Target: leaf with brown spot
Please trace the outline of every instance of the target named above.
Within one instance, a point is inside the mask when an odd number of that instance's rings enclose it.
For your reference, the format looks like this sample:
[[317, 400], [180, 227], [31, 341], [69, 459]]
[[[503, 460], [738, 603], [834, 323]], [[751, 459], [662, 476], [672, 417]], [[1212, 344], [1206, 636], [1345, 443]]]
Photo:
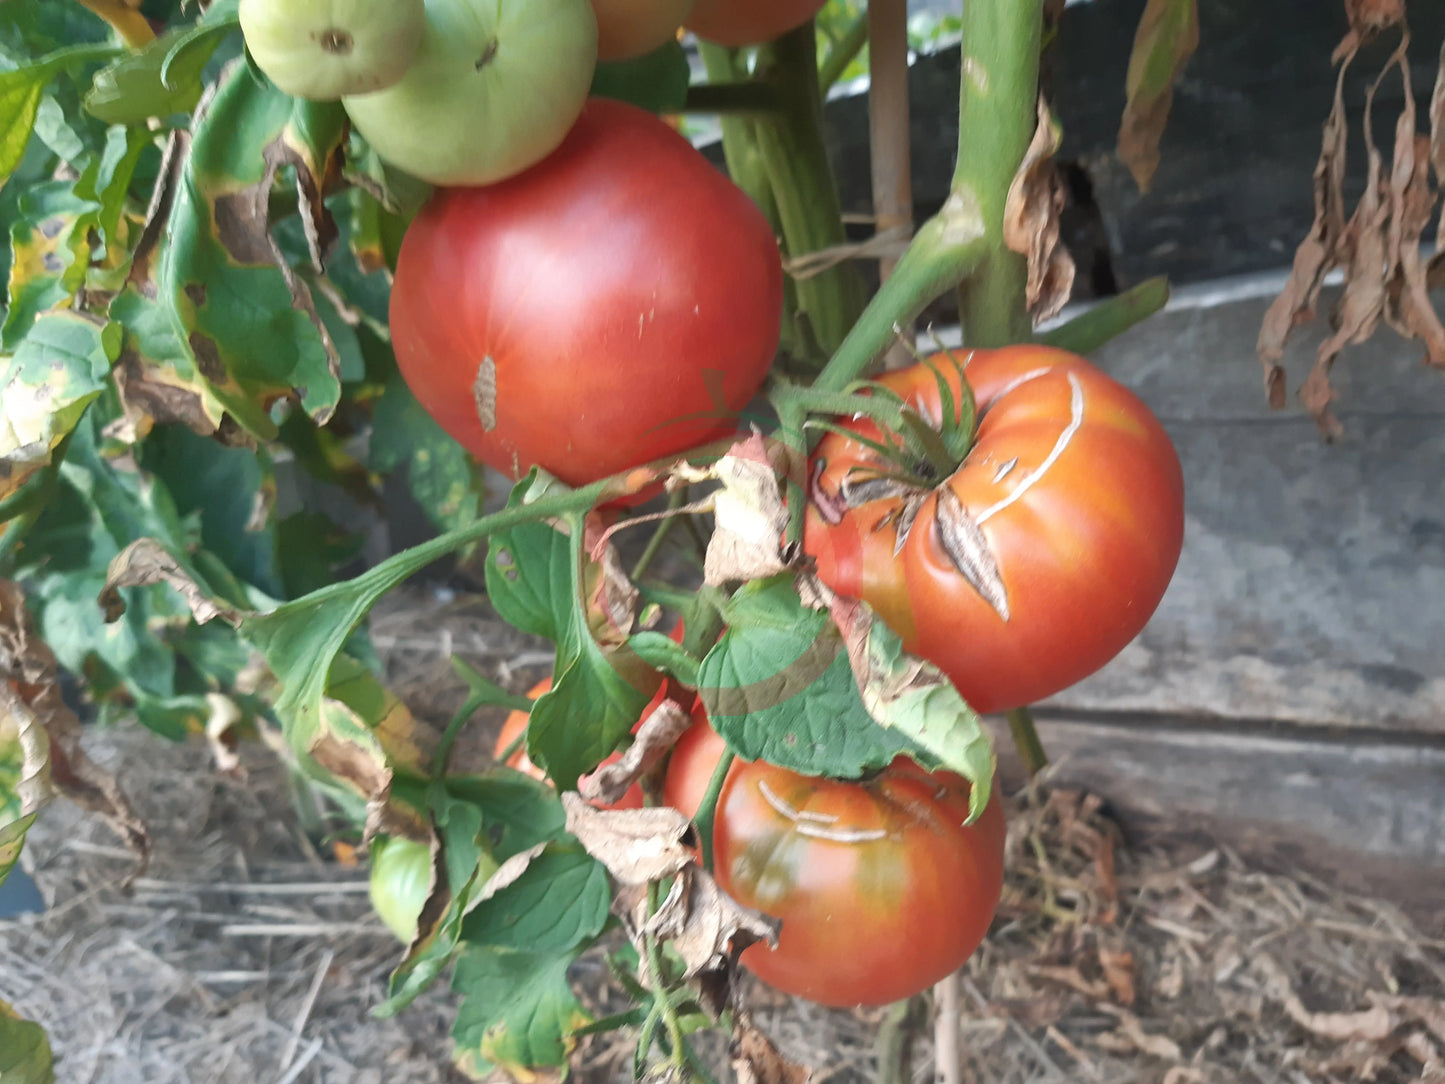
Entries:
[[299, 212], [313, 263], [324, 256], [336, 233], [322, 200], [337, 183], [345, 122], [340, 104], [300, 103], [253, 76], [243, 63], [232, 63], [220, 75], [217, 91], [195, 111], [191, 140], [173, 143], [174, 167], [158, 191], [125, 294], [132, 309], [153, 298], [162, 326], [149, 325], [152, 348], [137, 346], [136, 354], [160, 362], [181, 359], [182, 387], [199, 387], [205, 414], [214, 418], [213, 401], [256, 438], [272, 439], [276, 432], [269, 410], [276, 400], [294, 396], [315, 420], [325, 423], [339, 400], [339, 354], [317, 312], [308, 286], [286, 259], [270, 231], [269, 208], [273, 188], [283, 170], [294, 178]]
[[240, 620], [238, 611], [217, 600], [197, 582], [195, 574], [187, 568], [156, 539], [142, 538], [128, 545], [111, 561], [107, 571], [106, 583], [99, 599], [108, 623], [118, 620], [125, 613], [125, 604], [119, 593], [120, 588], [152, 585], [164, 583], [178, 591], [186, 601], [196, 621], [202, 624], [220, 618], [234, 624]]
[[615, 880], [624, 885], [638, 886], [677, 874], [694, 861], [695, 831], [691, 821], [677, 810], [665, 807], [624, 810], [599, 810], [588, 804], [577, 792], [567, 791], [562, 794], [567, 830], [577, 837], [586, 851], [604, 865]]
[[[48, 646], [32, 634], [27, 617], [23, 590], [10, 580], [0, 580], [0, 729], [12, 724], [25, 746], [22, 809], [28, 814], [43, 803], [52, 788], [82, 807], [103, 817], [137, 856], [138, 864], [131, 876], [142, 874], [148, 861], [150, 843], [145, 824], [133, 810], [116, 777], [93, 764], [81, 746], [81, 722], [64, 703], [57, 680], [56, 661]], [[38, 743], [37, 726], [48, 742], [45, 749]]]
[[610, 805], [620, 800], [632, 785], [658, 765], [691, 723], [691, 717], [674, 700], [665, 699], [642, 723], [629, 747], [619, 760], [602, 766], [592, 773], [579, 779], [579, 792], [588, 802]]
[[668, 941], [684, 962], [684, 978], [691, 980], [707, 973], [730, 975], [739, 955], [752, 944], [763, 941], [776, 945], [780, 925], [777, 920], [739, 904], [719, 888], [712, 876], [695, 864], [689, 864], [678, 873], [665, 900], [643, 927], [642, 933]]
[[716, 525], [705, 555], [704, 580], [709, 586], [763, 578], [794, 568], [801, 557], [801, 548], [784, 542], [789, 517], [779, 480], [786, 468], [780, 446], [770, 446], [756, 429], [749, 438], [734, 445], [712, 468], [709, 474], [723, 485], [712, 497]]
[[729, 1048], [729, 1058], [739, 1084], [807, 1084], [813, 1078], [813, 1071], [807, 1067], [793, 1062], [784, 1057], [770, 1039], [759, 1030], [748, 1013], [739, 1011], [735, 1020]]
[[938, 488], [935, 521], [939, 542], [958, 571], [983, 600], [989, 604], [1003, 621], [1008, 622], [1010, 615], [1007, 593], [995, 556], [983, 530], [964, 507], [951, 485], [945, 484]]
[[1061, 144], [1062, 132], [1041, 95], [1037, 104], [1038, 119], [1035, 133], [1008, 191], [1003, 222], [1003, 237], [1009, 248], [1027, 257], [1026, 303], [1030, 314], [1036, 321], [1049, 319], [1061, 310], [1071, 295], [1076, 270], [1072, 256], [1061, 241], [1060, 215], [1067, 202], [1066, 189], [1055, 167], [1054, 157]]
[[1197, 0], [1147, 0], [1135, 36], [1126, 78], [1126, 102], [1118, 138], [1118, 153], [1130, 170], [1141, 192], [1148, 191], [1159, 163], [1159, 145], [1171, 107], [1173, 86], [1199, 43]]

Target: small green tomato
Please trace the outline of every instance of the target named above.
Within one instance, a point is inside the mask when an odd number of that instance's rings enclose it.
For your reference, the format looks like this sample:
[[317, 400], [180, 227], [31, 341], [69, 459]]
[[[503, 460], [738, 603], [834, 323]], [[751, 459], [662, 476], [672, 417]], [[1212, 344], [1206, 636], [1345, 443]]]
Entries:
[[402, 78], [418, 51], [425, 27], [424, 0], [240, 0], [239, 18], [247, 46], [255, 62], [279, 89], [293, 96], [319, 101], [335, 101], [346, 95], [371, 93], [390, 87]]

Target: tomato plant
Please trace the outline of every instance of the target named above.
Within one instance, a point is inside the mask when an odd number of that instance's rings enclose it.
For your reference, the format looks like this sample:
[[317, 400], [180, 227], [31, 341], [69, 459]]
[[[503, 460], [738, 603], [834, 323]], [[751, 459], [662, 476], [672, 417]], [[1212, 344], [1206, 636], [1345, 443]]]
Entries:
[[686, 24], [688, 29], [702, 38], [718, 44], [735, 47], [766, 42], [808, 21], [822, 9], [826, 0], [782, 0], [776, 3], [765, 0], [696, 0]]
[[432, 860], [429, 847], [402, 837], [374, 840], [371, 847], [371, 870], [369, 876], [369, 898], [376, 913], [399, 940], [408, 943], [416, 936], [418, 920], [430, 890], [432, 875]]
[[832, 1006], [879, 1005], [917, 994], [960, 966], [979, 945], [991, 922], [1001, 895], [1005, 828], [1001, 805], [994, 796], [978, 821], [968, 826], [968, 782], [950, 773], [930, 774], [904, 758], [866, 782], [840, 782], [798, 774], [760, 762], [738, 766], [725, 785], [716, 812], [714, 861], [719, 885], [741, 902], [783, 920], [777, 948], [759, 944], [746, 950], [741, 962], [764, 981], [781, 990]]
[[[1161, 600], [1182, 550], [1184, 485], [1177, 455], [1161, 425], [1132, 392], [1078, 356], [1042, 346], [965, 351], [958, 358], [977, 405], [977, 433], [965, 457], [949, 475], [888, 480], [876, 474], [886, 460], [864, 442], [883, 435], [871, 420], [852, 421], [820, 441], [815, 453], [817, 500], [808, 509], [804, 540], [822, 579], [836, 590], [867, 602], [902, 636], [906, 649], [939, 665], [975, 710], [989, 712], [1026, 705], [1079, 681], [1115, 656], [1143, 627]], [[944, 419], [939, 373], [958, 408], [964, 403], [959, 364], [943, 355], [878, 380], [936, 427]]]
[[771, 364], [779, 339], [782, 292], [780, 257], [768, 223], [746, 196], [662, 120], [624, 103], [595, 99], [556, 153], [523, 175], [493, 187], [440, 189], [410, 226], [401, 249], [390, 302], [391, 331], [399, 366], [423, 407], [481, 461], [516, 478], [538, 464], [570, 484], [580, 484], [695, 445], [734, 428], [736, 414], [756, 392]]

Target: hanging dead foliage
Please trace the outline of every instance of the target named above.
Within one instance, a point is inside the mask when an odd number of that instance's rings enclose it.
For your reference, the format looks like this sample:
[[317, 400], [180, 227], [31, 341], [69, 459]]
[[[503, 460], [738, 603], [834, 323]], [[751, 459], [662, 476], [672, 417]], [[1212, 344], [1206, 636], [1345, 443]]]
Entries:
[[[1331, 314], [1332, 333], [1319, 347], [1313, 368], [1301, 386], [1299, 396], [1327, 438], [1337, 438], [1343, 430], [1330, 408], [1337, 395], [1329, 379], [1332, 366], [1346, 346], [1370, 339], [1382, 321], [1406, 337], [1423, 343], [1426, 363], [1445, 367], [1445, 327], [1427, 297], [1432, 269], [1439, 273], [1440, 254], [1427, 264], [1420, 247], [1438, 201], [1445, 160], [1445, 51], [1430, 108], [1431, 135], [1420, 135], [1407, 55], [1410, 37], [1401, 0], [1345, 0], [1351, 27], [1332, 55], [1339, 69], [1332, 109], [1324, 126], [1322, 148], [1314, 173], [1315, 218], [1309, 233], [1296, 251], [1291, 277], [1264, 317], [1256, 349], [1264, 366], [1266, 392], [1272, 408], [1283, 408], [1286, 401], [1286, 373], [1280, 362], [1290, 332], [1313, 318], [1324, 279], [1336, 268], [1343, 270], [1344, 288]], [[1362, 124], [1367, 160], [1365, 189], [1347, 218], [1344, 193], [1348, 124], [1343, 101], [1343, 81], [1361, 46], [1380, 33], [1398, 26], [1401, 39], [1367, 92]], [[1404, 101], [1396, 123], [1390, 167], [1376, 144], [1371, 115], [1376, 94], [1385, 79], [1398, 70]], [[1444, 220], [1436, 241], [1445, 240]]]

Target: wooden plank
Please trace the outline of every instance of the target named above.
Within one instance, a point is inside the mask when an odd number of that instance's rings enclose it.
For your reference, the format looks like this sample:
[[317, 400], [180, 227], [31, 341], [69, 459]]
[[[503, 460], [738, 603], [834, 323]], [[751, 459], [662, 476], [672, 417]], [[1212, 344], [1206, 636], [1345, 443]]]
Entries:
[[[1132, 841], [1198, 839], [1222, 842], [1266, 868], [1306, 871], [1344, 889], [1396, 900], [1430, 931], [1445, 930], [1445, 744], [1329, 740], [1319, 736], [1262, 733], [1263, 728], [1230, 732], [1197, 728], [1182, 719], [1154, 716], [1085, 719], [1042, 711], [1038, 720], [1040, 735], [1053, 761], [1045, 776], [1053, 785], [1086, 790], [1104, 797]], [[995, 731], [1004, 785], [1013, 790], [1024, 778], [1004, 727]]]

